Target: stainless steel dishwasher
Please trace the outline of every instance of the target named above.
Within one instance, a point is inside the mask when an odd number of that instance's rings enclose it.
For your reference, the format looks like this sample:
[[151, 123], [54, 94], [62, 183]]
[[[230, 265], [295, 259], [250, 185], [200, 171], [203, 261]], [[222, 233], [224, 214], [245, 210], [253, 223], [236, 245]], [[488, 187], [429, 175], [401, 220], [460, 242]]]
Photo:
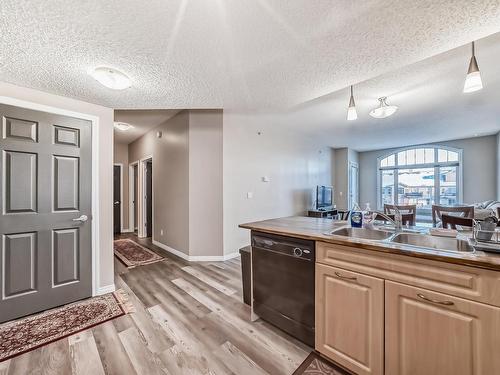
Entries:
[[315, 316], [315, 245], [314, 241], [252, 231], [252, 267], [253, 289], [253, 309], [258, 316], [314, 348]]

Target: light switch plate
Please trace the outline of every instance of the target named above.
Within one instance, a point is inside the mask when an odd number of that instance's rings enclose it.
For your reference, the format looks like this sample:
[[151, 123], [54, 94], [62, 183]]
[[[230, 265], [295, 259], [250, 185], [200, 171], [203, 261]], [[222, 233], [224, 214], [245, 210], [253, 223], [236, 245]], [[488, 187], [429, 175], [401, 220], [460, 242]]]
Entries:
[[254, 192], [247, 192], [247, 199], [252, 199], [254, 194], [252, 193]]

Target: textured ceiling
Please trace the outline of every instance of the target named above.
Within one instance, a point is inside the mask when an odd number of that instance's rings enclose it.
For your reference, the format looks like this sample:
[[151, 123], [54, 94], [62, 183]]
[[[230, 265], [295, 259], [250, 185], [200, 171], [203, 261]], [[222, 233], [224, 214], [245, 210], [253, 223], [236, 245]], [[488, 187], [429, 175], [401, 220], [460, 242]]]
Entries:
[[114, 142], [119, 143], [128, 144], [137, 139], [150, 130], [158, 126], [177, 114], [181, 110], [114, 110], [114, 118], [115, 122], [126, 122], [134, 127], [126, 131], [121, 131], [115, 128], [114, 131]]
[[[357, 121], [347, 121], [346, 117], [349, 100], [349, 87], [298, 106], [292, 110], [277, 114], [271, 114], [261, 123], [271, 123], [275, 126], [281, 126], [284, 130], [301, 132], [306, 136], [316, 138], [319, 144], [327, 144], [333, 147], [349, 147], [362, 151], [443, 141], [498, 133], [500, 129], [500, 79], [499, 71], [500, 52], [500, 33], [476, 41], [476, 53], [484, 86], [483, 90], [467, 94], [462, 92], [471, 52], [470, 44], [463, 46], [360, 83], [354, 86], [354, 92], [358, 117]], [[369, 116], [369, 111], [377, 106], [379, 96], [388, 96], [387, 103], [399, 106], [399, 111], [387, 119], [374, 119]]]
[[[322, 0], [148, 0], [48, 0], [40, 1], [18, 0], [0, 0], [0, 80], [72, 97], [115, 108], [191, 108], [264, 109], [287, 108], [334, 92], [350, 84], [362, 81], [410, 64], [500, 31], [500, 1], [370, 0], [359, 1], [345, 0], [330, 1]], [[87, 75], [87, 71], [101, 65], [114, 67], [129, 75], [133, 82], [133, 88], [116, 92], [103, 87]]]

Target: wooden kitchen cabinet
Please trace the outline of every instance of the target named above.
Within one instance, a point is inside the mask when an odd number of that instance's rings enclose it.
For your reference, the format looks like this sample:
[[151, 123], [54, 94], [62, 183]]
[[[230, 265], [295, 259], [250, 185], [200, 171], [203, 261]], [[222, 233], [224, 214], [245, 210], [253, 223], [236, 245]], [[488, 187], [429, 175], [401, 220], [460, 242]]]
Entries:
[[382, 375], [384, 370], [384, 280], [343, 269], [316, 263], [316, 350], [359, 375]]
[[427, 375], [431, 374], [448, 375], [485, 375], [500, 374], [500, 308], [410, 286], [395, 282], [385, 281], [385, 375]]

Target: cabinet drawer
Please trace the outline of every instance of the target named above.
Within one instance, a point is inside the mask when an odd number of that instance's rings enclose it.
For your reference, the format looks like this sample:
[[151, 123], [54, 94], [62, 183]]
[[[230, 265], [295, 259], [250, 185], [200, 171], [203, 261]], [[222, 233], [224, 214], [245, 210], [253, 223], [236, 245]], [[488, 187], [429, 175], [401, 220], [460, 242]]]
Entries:
[[317, 262], [350, 270], [382, 278], [388, 280], [396, 281], [472, 300], [490, 304], [500, 307], [500, 272], [436, 261], [395, 254], [385, 253], [361, 249], [355, 247], [318, 242], [316, 256]]

